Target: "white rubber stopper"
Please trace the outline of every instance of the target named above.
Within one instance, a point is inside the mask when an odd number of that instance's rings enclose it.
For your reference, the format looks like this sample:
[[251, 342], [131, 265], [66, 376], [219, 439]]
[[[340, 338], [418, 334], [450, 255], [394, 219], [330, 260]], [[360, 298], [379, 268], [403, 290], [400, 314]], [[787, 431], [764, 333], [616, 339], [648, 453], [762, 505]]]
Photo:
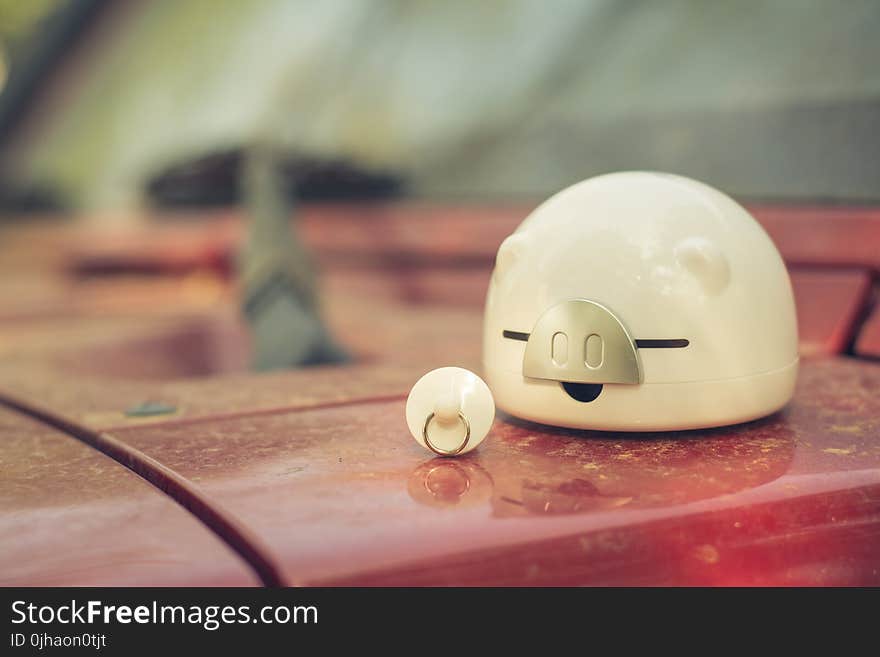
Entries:
[[[425, 448], [440, 455], [449, 456], [464, 454], [476, 448], [485, 438], [494, 421], [495, 409], [494, 400], [488, 386], [480, 377], [466, 369], [455, 367], [445, 367], [430, 371], [419, 379], [410, 391], [406, 406], [406, 418], [409, 429], [414, 439]], [[434, 449], [429, 448], [424, 439], [425, 430]], [[466, 444], [462, 447], [469, 426], [470, 433]]]

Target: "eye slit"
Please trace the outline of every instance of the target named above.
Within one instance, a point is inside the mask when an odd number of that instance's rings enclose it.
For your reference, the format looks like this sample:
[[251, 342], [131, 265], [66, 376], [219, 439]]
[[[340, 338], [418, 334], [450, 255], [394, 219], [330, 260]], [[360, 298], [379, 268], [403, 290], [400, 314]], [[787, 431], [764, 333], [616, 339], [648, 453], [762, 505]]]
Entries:
[[[679, 339], [637, 339], [634, 341], [637, 348], [683, 348], [688, 347], [690, 343], [688, 339], [681, 338]], [[503, 338], [527, 342], [530, 336], [530, 333], [507, 330], [503, 330], [502, 333]]]
[[689, 339], [636, 339], [635, 344], [637, 348], [686, 348], [689, 344]]

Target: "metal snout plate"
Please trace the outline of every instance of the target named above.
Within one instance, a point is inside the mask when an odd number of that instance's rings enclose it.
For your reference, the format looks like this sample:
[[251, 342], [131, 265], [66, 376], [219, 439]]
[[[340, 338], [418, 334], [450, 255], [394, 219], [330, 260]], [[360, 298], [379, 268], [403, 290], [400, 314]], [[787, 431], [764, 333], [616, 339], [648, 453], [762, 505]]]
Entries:
[[620, 319], [608, 308], [596, 302], [584, 299], [571, 299], [553, 306], [541, 315], [528, 339], [523, 360], [523, 376], [532, 378], [574, 383], [611, 384], [639, 384], [644, 380], [639, 353], [633, 339]]

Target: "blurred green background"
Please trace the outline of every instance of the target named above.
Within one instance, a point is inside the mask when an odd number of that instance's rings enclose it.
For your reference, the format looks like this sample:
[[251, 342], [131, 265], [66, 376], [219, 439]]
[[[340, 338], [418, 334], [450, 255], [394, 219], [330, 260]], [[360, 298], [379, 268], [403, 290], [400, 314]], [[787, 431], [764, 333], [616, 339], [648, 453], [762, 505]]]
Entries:
[[269, 144], [281, 154], [298, 194], [306, 198], [363, 198], [401, 195], [434, 198], [500, 199], [541, 197], [590, 175], [621, 169], [660, 169], [696, 177], [743, 198], [864, 202], [880, 198], [880, 1], [791, 0], [726, 2], [702, 0], [490, 0], [485, 2], [405, 0], [89, 0], [0, 2], [0, 184], [6, 212], [59, 209], [99, 210], [236, 202], [241, 153], [256, 144]]

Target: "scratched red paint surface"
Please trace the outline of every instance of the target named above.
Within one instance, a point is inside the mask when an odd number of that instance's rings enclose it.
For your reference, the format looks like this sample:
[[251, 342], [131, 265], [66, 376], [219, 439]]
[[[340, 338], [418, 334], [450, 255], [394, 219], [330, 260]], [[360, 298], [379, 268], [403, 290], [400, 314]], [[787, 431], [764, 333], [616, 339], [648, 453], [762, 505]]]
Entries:
[[410, 438], [403, 419], [403, 400], [112, 431], [115, 436], [183, 474], [264, 538], [291, 583], [324, 584], [732, 584], [879, 583], [880, 507], [880, 367], [844, 361], [815, 361], [804, 366], [796, 399], [788, 410], [766, 420], [724, 429], [660, 435], [632, 435], [566, 431], [499, 418], [486, 443], [472, 457], [455, 460], [432, 459]]
[[[872, 324], [855, 336], [876, 273], [880, 215], [872, 208], [800, 209], [752, 208], [789, 261], [797, 302], [803, 371], [794, 404], [769, 420], [713, 431], [645, 436], [574, 433], [499, 418], [489, 442], [471, 457], [437, 461], [411, 441], [403, 423], [403, 399], [420, 373], [443, 364], [480, 368], [481, 305], [496, 246], [532, 208], [523, 206], [451, 207], [407, 204], [306, 207], [300, 230], [321, 264], [324, 313], [356, 360], [347, 366], [258, 375], [246, 373], [248, 337], [238, 318], [229, 254], [242, 229], [236, 213], [215, 213], [212, 220], [104, 234], [71, 225], [3, 229], [0, 269], [0, 393], [32, 402], [69, 422], [116, 437], [187, 479], [180, 495], [201, 493], [253, 533], [289, 582], [335, 584], [671, 584], [878, 583], [879, 408], [880, 363], [836, 357], [851, 342], [870, 351]], [[14, 548], [0, 556], [19, 583], [69, 582], [61, 572], [82, 573], [81, 583], [166, 583], [253, 583], [238, 557], [186, 512], [135, 475], [72, 437], [30, 423], [1, 449], [15, 476], [0, 480], [0, 529]], [[27, 541], [8, 529], [55, 513], [68, 535], [36, 530]], [[174, 409], [166, 415], [132, 419], [125, 409], [156, 400]], [[120, 524], [121, 534], [96, 545], [91, 541], [109, 517]], [[61, 555], [52, 543], [60, 539], [72, 547]], [[42, 459], [31, 468], [21, 464], [34, 453]], [[205, 555], [205, 563], [190, 565], [192, 554]], [[151, 563], [148, 554], [173, 555]]]
[[233, 586], [258, 584], [248, 565], [182, 508], [120, 464], [64, 434], [0, 406], [0, 586], [25, 585], [108, 585], [119, 586], [223, 584]]

